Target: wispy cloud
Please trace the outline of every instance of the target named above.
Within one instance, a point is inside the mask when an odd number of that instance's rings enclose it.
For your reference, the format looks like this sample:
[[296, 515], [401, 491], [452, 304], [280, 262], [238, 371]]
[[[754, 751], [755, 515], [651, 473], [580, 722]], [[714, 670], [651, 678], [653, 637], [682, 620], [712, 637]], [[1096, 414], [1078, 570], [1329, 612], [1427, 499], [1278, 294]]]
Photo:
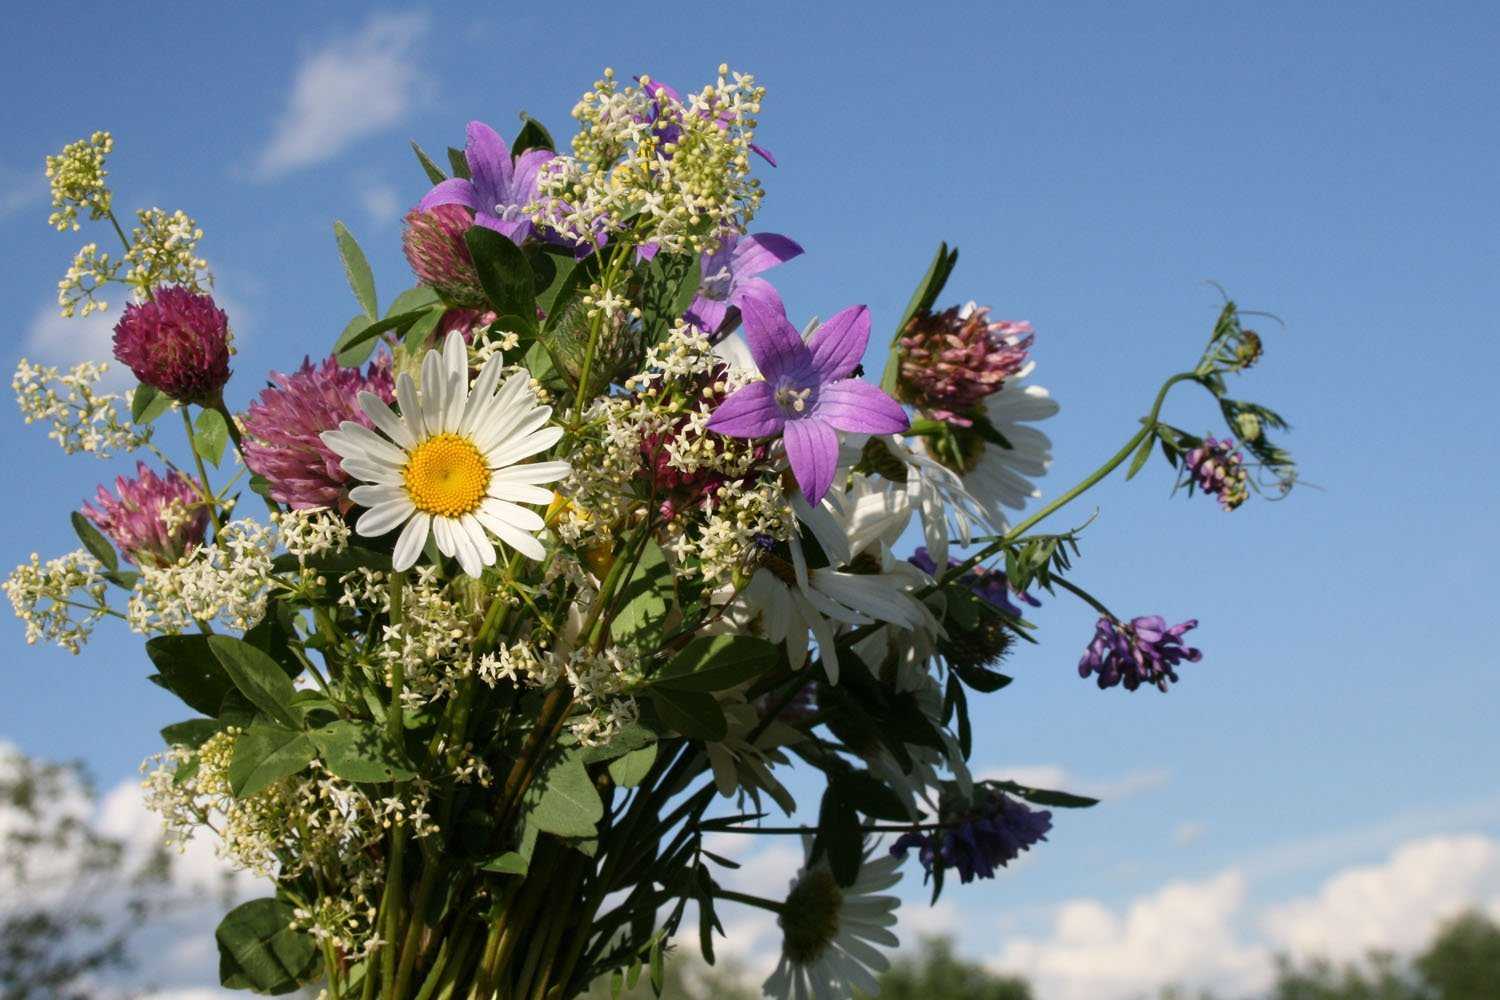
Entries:
[[431, 83], [419, 68], [415, 52], [428, 31], [429, 17], [425, 12], [374, 15], [352, 36], [336, 40], [305, 55], [297, 68], [288, 104], [278, 118], [272, 138], [257, 160], [256, 175], [265, 180], [332, 159], [355, 141], [388, 128], [404, 119], [430, 93]]
[[371, 222], [378, 226], [385, 226], [397, 220], [402, 213], [402, 201], [399, 193], [391, 184], [380, 181], [373, 181], [362, 188], [359, 195], [362, 206]]
[[117, 319], [120, 305], [112, 304], [110, 310], [71, 318], [63, 318], [54, 303], [43, 306], [34, 314], [25, 336], [25, 352], [32, 360], [66, 368], [86, 361], [110, 363], [101, 385], [106, 389], [116, 391], [133, 383], [129, 371], [112, 360], [113, 327]]
[[21, 170], [0, 165], [0, 220], [7, 219], [46, 202], [48, 188], [39, 163], [34, 170]]

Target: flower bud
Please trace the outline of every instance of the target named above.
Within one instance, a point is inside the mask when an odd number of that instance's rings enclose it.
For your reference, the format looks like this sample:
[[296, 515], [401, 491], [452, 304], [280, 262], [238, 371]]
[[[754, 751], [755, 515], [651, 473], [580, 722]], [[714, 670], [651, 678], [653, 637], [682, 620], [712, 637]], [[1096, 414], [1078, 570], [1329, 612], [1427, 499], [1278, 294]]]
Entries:
[[925, 313], [911, 319], [899, 343], [900, 356], [899, 369], [901, 396], [937, 419], [968, 427], [973, 421], [965, 414], [1023, 370], [1033, 338], [1032, 326], [1024, 322], [989, 322], [988, 309], [970, 304], [935, 314]]
[[407, 214], [403, 240], [405, 256], [418, 279], [435, 290], [446, 301], [458, 307], [479, 308], [485, 306], [486, 300], [477, 271], [465, 241], [465, 234], [473, 224], [470, 211], [458, 205], [438, 205], [426, 211], [413, 210]]

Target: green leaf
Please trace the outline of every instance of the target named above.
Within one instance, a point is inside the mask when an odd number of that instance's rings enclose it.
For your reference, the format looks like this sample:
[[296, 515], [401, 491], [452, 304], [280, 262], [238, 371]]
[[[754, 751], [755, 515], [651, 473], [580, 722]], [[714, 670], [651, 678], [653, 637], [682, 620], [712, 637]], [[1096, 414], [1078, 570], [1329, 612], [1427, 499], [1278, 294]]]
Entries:
[[351, 290], [366, 316], [373, 320], [379, 316], [373, 273], [365, 256], [354, 237], [341, 221], [334, 221], [334, 231], [340, 255]]
[[1142, 441], [1140, 447], [1136, 450], [1125, 477], [1127, 481], [1133, 478], [1143, 468], [1150, 456], [1155, 435], [1149, 433]]
[[561, 248], [543, 245], [527, 250], [527, 256], [533, 275], [534, 285], [537, 291], [536, 304], [545, 313], [551, 315], [558, 295], [579, 263], [572, 253]]
[[466, 179], [471, 179], [471, 172], [464, 151], [453, 147], [447, 147], [447, 154], [454, 177]]
[[954, 670], [964, 684], [981, 693], [992, 693], [1001, 689], [1010, 684], [1013, 678], [977, 664], [966, 664], [962, 665], [954, 665]]
[[640, 784], [645, 778], [656, 761], [659, 744], [651, 743], [639, 749], [627, 752], [622, 756], [610, 762], [607, 769], [611, 778], [618, 787], [631, 788]]
[[673, 575], [662, 550], [655, 540], [648, 540], [630, 577], [620, 592], [621, 606], [610, 625], [610, 633], [617, 644], [654, 648], [662, 638], [673, 591]]
[[131, 397], [131, 418], [133, 422], [143, 425], [149, 424], [171, 408], [173, 400], [153, 387], [139, 382]]
[[958, 259], [957, 247], [950, 251], [945, 241], [940, 246], [897, 323], [891, 339], [891, 348], [881, 381], [881, 388], [890, 393], [896, 388], [900, 352], [895, 348], [911, 319], [920, 312], [928, 311], [941, 293]]
[[402, 313], [421, 311], [443, 304], [439, 296], [431, 287], [424, 285], [418, 285], [400, 292], [386, 309], [386, 317], [392, 317]]
[[656, 734], [640, 724], [630, 724], [621, 728], [614, 738], [602, 746], [586, 747], [581, 750], [582, 757], [585, 764], [592, 764], [615, 759], [625, 754], [642, 748], [656, 742]]
[[232, 989], [248, 989], [275, 996], [295, 991], [301, 983], [311, 979], [317, 965], [317, 947], [309, 935], [292, 929], [293, 909], [286, 902], [273, 898], [261, 898], [239, 905], [225, 916], [214, 933], [220, 955], [220, 977], [222, 986]]
[[655, 994], [660, 997], [664, 988], [665, 974], [664, 961], [661, 936], [658, 935], [652, 939], [649, 962], [650, 966], [650, 982]]
[[534, 791], [527, 794], [530, 802], [529, 822], [542, 831], [565, 837], [592, 837], [596, 835], [596, 825], [604, 814], [604, 805], [577, 750], [564, 753], [546, 772]]
[[402, 348], [409, 356], [416, 357], [424, 352], [429, 339], [447, 310], [433, 307], [408, 328], [402, 340]]
[[516, 849], [505, 852], [480, 865], [480, 869], [505, 874], [512, 874], [524, 876], [528, 873], [539, 831], [533, 823], [526, 823], [520, 841]]
[[288, 728], [299, 728], [300, 724], [290, 707], [294, 692], [293, 684], [279, 664], [263, 651], [241, 640], [226, 635], [214, 635], [207, 638], [208, 647], [240, 692], [253, 704], [274, 721]]
[[695, 298], [701, 279], [700, 258], [696, 255], [658, 253], [646, 267], [641, 296], [642, 323], [644, 330], [643, 340], [648, 347], [659, 343], [674, 323], [688, 308]]
[[257, 721], [235, 740], [234, 749], [228, 772], [231, 791], [239, 798], [253, 795], [279, 780], [303, 771], [317, 754], [317, 750], [306, 733]]
[[1099, 799], [1058, 791], [1032, 788], [1010, 781], [989, 782], [1006, 791], [1035, 804], [1064, 808], [1086, 808], [1098, 804]]
[[857, 878], [863, 858], [863, 833], [855, 806], [847, 797], [839, 783], [830, 783], [821, 800], [817, 834], [814, 839], [811, 856], [814, 861], [826, 852], [831, 872], [840, 886], [851, 886]]
[[538, 120], [523, 112], [521, 116], [523, 125], [512, 144], [511, 153], [513, 157], [527, 150], [540, 149], [555, 151], [554, 140], [550, 133]]
[[146, 652], [159, 673], [161, 685], [178, 696], [190, 707], [206, 716], [218, 716], [226, 694], [233, 689], [233, 682], [213, 656], [203, 635], [156, 636], [146, 642]]
[[409, 142], [412, 149], [430, 182], [435, 185], [447, 179], [447, 176], [414, 139]]
[[779, 656], [777, 646], [761, 638], [751, 636], [722, 634], [695, 637], [652, 678], [653, 685], [687, 691], [714, 692], [733, 687], [760, 675], [775, 665]]
[[161, 729], [160, 734], [165, 743], [170, 746], [183, 746], [196, 749], [223, 728], [223, 723], [216, 719], [202, 718], [195, 718], [172, 724]]
[[[382, 319], [371, 321], [368, 317], [356, 316], [345, 329], [336, 343], [334, 348], [339, 364], [345, 367], [354, 367], [364, 362], [376, 347], [377, 339], [381, 334], [391, 331], [399, 332], [421, 321], [425, 317], [435, 312], [439, 318], [443, 311], [436, 307], [428, 307], [386, 316]], [[438, 321], [434, 318], [433, 325]]]
[[531, 267], [524, 254], [510, 239], [495, 231], [481, 226], [473, 226], [465, 233], [465, 239], [486, 296], [501, 319], [509, 320], [518, 333], [536, 334], [536, 295]]
[[81, 512], [75, 511], [70, 514], [70, 520], [75, 532], [87, 551], [102, 564], [109, 572], [118, 572], [119, 566], [117, 554], [112, 544]]
[[192, 444], [195, 452], [201, 457], [217, 467], [222, 459], [229, 437], [228, 425], [223, 415], [215, 409], [203, 409], [195, 422]]
[[701, 692], [668, 688], [652, 688], [649, 693], [663, 723], [676, 732], [691, 739], [698, 739], [711, 742], [721, 740], [728, 734], [727, 721], [719, 704], [711, 694]]
[[834, 780], [840, 785], [840, 793], [851, 806], [868, 817], [896, 822], [908, 822], [911, 817], [902, 801], [890, 787], [867, 771], [853, 771], [835, 776]]
[[408, 780], [416, 775], [403, 761], [399, 752], [390, 743], [380, 728], [373, 723], [361, 720], [340, 720], [310, 732], [311, 739], [324, 763], [333, 774], [350, 781], [368, 783]]

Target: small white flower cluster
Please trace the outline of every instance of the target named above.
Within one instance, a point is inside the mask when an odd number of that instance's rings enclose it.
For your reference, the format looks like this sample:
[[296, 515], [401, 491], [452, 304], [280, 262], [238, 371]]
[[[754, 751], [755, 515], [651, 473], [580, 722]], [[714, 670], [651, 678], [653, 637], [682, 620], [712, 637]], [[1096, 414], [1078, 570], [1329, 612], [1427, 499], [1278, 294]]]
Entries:
[[59, 231], [78, 230], [77, 212], [81, 208], [88, 209], [91, 218], [97, 220], [107, 216], [111, 208], [111, 194], [106, 183], [105, 162], [114, 145], [112, 135], [105, 131], [96, 131], [87, 139], [81, 139], [66, 145], [60, 153], [46, 157], [45, 172], [50, 184], [53, 210], [47, 222]]
[[108, 302], [99, 296], [103, 287], [117, 278], [122, 262], [112, 259], [108, 252], [100, 252], [97, 244], [92, 242], [85, 245], [78, 251], [64, 276], [58, 283], [58, 301], [62, 317], [69, 318], [78, 315], [87, 316], [96, 311], [101, 312], [108, 310]]
[[3, 586], [17, 616], [25, 624], [27, 644], [34, 644], [41, 640], [51, 642], [76, 655], [87, 641], [95, 625], [107, 612], [102, 564], [85, 550], [80, 549], [44, 563], [35, 552], [28, 561], [12, 571]]
[[347, 548], [352, 531], [345, 521], [327, 508], [310, 508], [271, 513], [271, 520], [277, 530], [277, 535], [282, 547], [302, 564], [308, 559], [327, 554], [341, 553]]
[[162, 567], [143, 566], [127, 607], [126, 619], [132, 630], [143, 635], [177, 634], [194, 628], [197, 623], [217, 621], [232, 629], [244, 631], [256, 625], [265, 615], [272, 573], [272, 558], [276, 545], [276, 532], [270, 527], [246, 518], [225, 524], [215, 537], [215, 544], [198, 547], [173, 565]]
[[66, 454], [87, 453], [102, 458], [135, 450], [148, 444], [151, 439], [151, 427], [130, 422], [123, 395], [95, 392], [95, 387], [108, 368], [105, 363], [83, 362], [63, 374], [54, 366], [35, 365], [22, 357], [13, 376], [12, 387], [25, 423], [46, 422], [52, 424], [48, 436], [58, 442]]
[[364, 849], [381, 841], [384, 831], [397, 822], [407, 824], [418, 839], [437, 831], [426, 810], [428, 789], [418, 781], [408, 785], [410, 800], [397, 796], [373, 800], [356, 785], [336, 777], [315, 760], [303, 773], [279, 780], [251, 795], [236, 797], [230, 783], [229, 770], [242, 729], [231, 725], [210, 737], [196, 751], [177, 745], [148, 759], [142, 766], [147, 775], [142, 784], [146, 806], [162, 817], [166, 844], [181, 851], [199, 829], [208, 828], [217, 836], [216, 853], [236, 867], [266, 877], [288, 877], [314, 870], [333, 884], [359, 886], [369, 868], [358, 858]]
[[[412, 571], [404, 593], [401, 625], [386, 626], [375, 656], [389, 684], [393, 665], [400, 661], [404, 672], [403, 703], [407, 710], [416, 711], [433, 701], [453, 692], [455, 681], [471, 671], [471, 649], [475, 632], [475, 613], [461, 582], [450, 583], [443, 580], [439, 567], [423, 563]], [[389, 608], [388, 589], [385, 607]]]
[[142, 295], [159, 285], [174, 284], [200, 293], [212, 284], [212, 277], [208, 274], [206, 261], [197, 256], [197, 244], [204, 234], [193, 219], [180, 209], [169, 214], [159, 207], [137, 211], [138, 225], [132, 228], [130, 249], [125, 253], [125, 261], [131, 265], [123, 280]]
[[749, 75], [732, 74], [722, 65], [716, 81], [681, 102], [643, 76], [639, 86], [619, 86], [611, 69], [584, 94], [571, 112], [580, 125], [570, 153], [545, 162], [539, 174], [538, 201], [527, 209], [536, 221], [579, 243], [598, 245], [602, 235], [620, 231], [630, 219], [635, 241], [653, 243], [667, 251], [696, 253], [712, 248], [723, 234], [744, 231], [763, 197], [760, 183], [750, 176], [750, 149], [764, 92]]
[[621, 693], [642, 683], [638, 662], [630, 650], [615, 646], [596, 653], [584, 650], [549, 651], [530, 641], [521, 640], [480, 656], [474, 670], [484, 682], [492, 686], [504, 682], [546, 689], [564, 681], [572, 688], [574, 704], [582, 711], [570, 719], [570, 730], [583, 745], [601, 745], [608, 742], [622, 727], [638, 720], [638, 708], [633, 697], [621, 697]]
[[378, 914], [381, 884], [375, 871], [363, 867], [353, 875], [353, 881], [339, 885], [336, 893], [320, 895], [307, 906], [294, 907], [291, 929], [304, 929], [317, 942], [331, 946], [337, 954], [350, 961], [359, 961], [375, 952], [386, 943], [377, 933], [376, 923]]

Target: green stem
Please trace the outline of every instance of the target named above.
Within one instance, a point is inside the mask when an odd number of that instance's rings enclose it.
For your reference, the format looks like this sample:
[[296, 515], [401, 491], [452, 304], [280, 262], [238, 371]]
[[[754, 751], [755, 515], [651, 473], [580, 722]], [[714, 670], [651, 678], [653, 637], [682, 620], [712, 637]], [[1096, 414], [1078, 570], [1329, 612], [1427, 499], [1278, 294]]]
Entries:
[[205, 502], [215, 533], [216, 538], [222, 527], [217, 507], [217, 500], [210, 484], [204, 460], [197, 450], [194, 440], [194, 432], [187, 405], [179, 408], [187, 437], [189, 447], [192, 452]]
[[723, 889], [716, 889], [714, 894], [716, 898], [755, 907], [779, 914], [783, 911], [783, 904], [755, 896]]
[[[212, 404], [212, 408], [221, 415], [225, 422], [229, 436], [237, 451], [245, 468], [249, 470], [249, 464], [246, 458], [244, 449], [243, 436], [234, 416], [228, 408], [221, 393]], [[280, 513], [280, 506], [268, 496], [262, 496], [269, 512], [273, 513]]]
[[1102, 615], [1116, 622], [1121, 620], [1109, 610], [1105, 605], [1083, 589], [1065, 579], [1052, 575], [1050, 582], [1075, 595], [1095, 609]]
[[[383, 926], [386, 942], [381, 950], [381, 976], [387, 1000], [400, 1000], [395, 990], [397, 948], [402, 937], [402, 927], [404, 858], [407, 830], [404, 822], [398, 822], [392, 827], [390, 852], [379, 926]], [[404, 743], [404, 730], [402, 697], [404, 690], [404, 660], [399, 654], [391, 662], [391, 697], [386, 719], [388, 739], [395, 748]], [[404, 592], [407, 574], [403, 571], [393, 573], [390, 580], [389, 619], [393, 628], [398, 629], [404, 624]]]

